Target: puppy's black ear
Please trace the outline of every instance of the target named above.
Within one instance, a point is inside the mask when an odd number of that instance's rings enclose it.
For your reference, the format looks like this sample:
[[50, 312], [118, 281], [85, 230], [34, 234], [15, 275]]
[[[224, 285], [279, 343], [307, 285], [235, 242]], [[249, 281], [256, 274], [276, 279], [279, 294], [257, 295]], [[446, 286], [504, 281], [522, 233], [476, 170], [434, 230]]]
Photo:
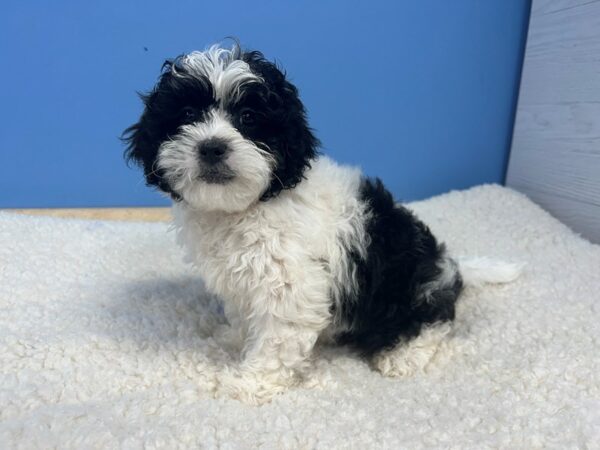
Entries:
[[283, 93], [281, 94], [282, 101], [286, 111], [285, 119], [287, 122], [286, 131], [282, 138], [282, 144], [280, 150], [283, 154], [283, 158], [276, 171], [281, 180], [285, 180], [286, 188], [295, 186], [303, 177], [303, 172], [311, 166], [311, 161], [315, 159], [318, 154], [318, 149], [320, 142], [315, 136], [313, 131], [308, 125], [307, 116], [303, 103], [301, 102], [297, 88], [286, 79], [283, 84]]
[[[144, 156], [147, 152], [143, 151], [149, 147], [144, 145], [145, 137], [146, 111], [145, 109], [144, 111], [138, 122], [137, 122], [125, 129], [121, 136], [121, 140], [126, 146], [124, 153], [124, 157], [128, 166], [129, 165], [134, 164], [143, 167], [145, 159]], [[149, 95], [143, 94], [138, 92], [138, 95], [144, 104], [146, 108]]]
[[165, 92], [174, 84], [172, 68], [174, 63], [169, 60], [163, 64], [162, 73], [156, 86], [147, 94], [138, 94], [144, 105], [144, 110], [139, 120], [124, 131], [121, 137], [126, 146], [124, 157], [128, 165], [132, 163], [143, 168], [147, 185], [154, 186], [171, 195], [175, 200], [179, 200], [179, 196], [172, 190], [168, 183], [163, 177], [160, 170], [156, 165], [159, 147], [168, 135], [162, 115], [165, 106], [161, 100]]
[[306, 111], [299, 97], [298, 89], [287, 79], [285, 73], [273, 63], [266, 60], [261, 52], [254, 51], [242, 53], [242, 59], [249, 64], [252, 71], [263, 79], [268, 92], [270, 108], [280, 113], [275, 114], [279, 119], [277, 140], [268, 143], [273, 152], [276, 163], [273, 179], [270, 186], [263, 196], [262, 201], [278, 194], [281, 190], [292, 188], [303, 179], [303, 174], [306, 169], [310, 168], [311, 162], [318, 154], [320, 143], [308, 125]]

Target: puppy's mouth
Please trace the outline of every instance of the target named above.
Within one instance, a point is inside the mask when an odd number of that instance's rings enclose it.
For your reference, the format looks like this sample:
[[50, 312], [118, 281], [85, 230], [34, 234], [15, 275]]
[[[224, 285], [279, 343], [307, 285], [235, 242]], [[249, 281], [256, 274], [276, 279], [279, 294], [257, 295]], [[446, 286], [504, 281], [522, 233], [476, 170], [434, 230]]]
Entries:
[[223, 185], [226, 184], [235, 178], [235, 174], [232, 169], [225, 165], [216, 166], [206, 167], [202, 168], [199, 175], [199, 179], [203, 181], [208, 184], [219, 184]]

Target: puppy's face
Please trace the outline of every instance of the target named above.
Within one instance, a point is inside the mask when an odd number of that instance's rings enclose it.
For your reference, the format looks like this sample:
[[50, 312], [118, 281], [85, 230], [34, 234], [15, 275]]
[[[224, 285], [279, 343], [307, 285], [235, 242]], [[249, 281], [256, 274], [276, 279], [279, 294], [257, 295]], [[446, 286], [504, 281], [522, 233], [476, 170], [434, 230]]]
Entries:
[[295, 88], [275, 65], [266, 61], [259, 52], [243, 53], [236, 48], [230, 50], [212, 46], [206, 52], [194, 52], [165, 63], [162, 74], [156, 86], [149, 94], [142, 96], [145, 108], [139, 122], [128, 128], [123, 136], [128, 144], [125, 156], [143, 167], [147, 183], [171, 195], [173, 199], [186, 201], [195, 210], [241, 211], [259, 200], [265, 200], [297, 184], [316, 153], [318, 142], [307, 125], [305, 111]]

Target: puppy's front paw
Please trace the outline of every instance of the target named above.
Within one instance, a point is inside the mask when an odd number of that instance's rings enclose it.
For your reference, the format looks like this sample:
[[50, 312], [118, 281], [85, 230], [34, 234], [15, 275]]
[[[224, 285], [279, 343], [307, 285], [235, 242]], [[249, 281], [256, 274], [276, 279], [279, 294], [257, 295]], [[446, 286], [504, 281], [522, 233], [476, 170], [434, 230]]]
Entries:
[[451, 324], [446, 322], [423, 328], [420, 335], [406, 343], [399, 343], [395, 348], [381, 352], [374, 357], [372, 362], [374, 367], [383, 375], [389, 377], [403, 377], [410, 376], [416, 373], [425, 371], [436, 355], [441, 347], [445, 348], [446, 354], [449, 350], [445, 344], [445, 339], [451, 331]]
[[395, 351], [389, 351], [383, 352], [375, 356], [372, 361], [372, 366], [384, 376], [389, 377], [408, 377], [424, 370], [429, 361], [429, 357], [425, 355], [418, 355], [416, 357], [408, 352], [399, 349]]
[[288, 382], [284, 382], [283, 377], [276, 376], [273, 374], [263, 374], [238, 370], [240, 369], [227, 368], [219, 375], [217, 387], [215, 392], [216, 396], [225, 396], [236, 399], [245, 403], [254, 405], [258, 405], [270, 402], [275, 396], [286, 391], [289, 386], [294, 383]]

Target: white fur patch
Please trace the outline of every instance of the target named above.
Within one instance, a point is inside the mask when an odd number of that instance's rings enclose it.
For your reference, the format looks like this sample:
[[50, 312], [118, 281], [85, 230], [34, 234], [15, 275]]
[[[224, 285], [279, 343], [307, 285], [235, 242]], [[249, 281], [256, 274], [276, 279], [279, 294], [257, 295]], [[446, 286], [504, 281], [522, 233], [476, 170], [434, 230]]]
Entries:
[[[223, 105], [235, 100], [239, 97], [241, 87], [246, 84], [263, 81], [260, 77], [251, 72], [249, 65], [244, 61], [237, 59], [238, 48], [231, 49], [227, 49], [214, 45], [204, 51], [195, 51], [188, 54], [183, 57], [181, 62], [188, 70], [197, 75], [208, 79], [211, 83], [214, 89], [216, 99]], [[175, 66], [173, 66], [173, 73], [177, 73]]]
[[308, 366], [311, 350], [320, 334], [333, 321], [330, 312], [332, 300], [355, 288], [353, 268], [347, 261], [348, 250], [365, 252], [364, 223], [367, 217], [364, 204], [358, 200], [360, 172], [354, 169], [343, 168], [323, 156], [306, 173], [306, 178], [294, 189], [284, 191], [277, 197], [266, 202], [257, 202], [240, 212], [232, 212], [197, 210], [184, 203], [175, 204], [174, 213], [179, 241], [187, 251], [189, 258], [198, 268], [208, 288], [223, 299], [226, 313], [240, 319], [246, 334], [240, 370], [221, 387], [222, 391], [249, 401], [264, 401], [290, 384]]
[[[182, 126], [176, 137], [162, 144], [159, 150], [158, 167], [164, 170], [165, 176], [173, 187], [193, 209], [209, 211], [216, 210], [228, 212], [240, 211], [257, 201], [269, 185], [274, 162], [270, 154], [259, 148], [251, 141], [247, 140], [232, 126], [224, 112], [217, 110], [210, 110], [204, 121]], [[198, 158], [198, 145], [202, 142], [214, 138], [225, 141], [231, 150], [225, 163], [234, 172], [234, 178], [225, 184], [208, 183], [200, 179], [200, 166]]]
[[499, 284], [512, 282], [519, 277], [524, 267], [523, 263], [510, 263], [485, 257], [472, 257], [468, 258], [462, 257], [457, 259], [461, 275], [466, 286], [480, 287], [486, 284]]

